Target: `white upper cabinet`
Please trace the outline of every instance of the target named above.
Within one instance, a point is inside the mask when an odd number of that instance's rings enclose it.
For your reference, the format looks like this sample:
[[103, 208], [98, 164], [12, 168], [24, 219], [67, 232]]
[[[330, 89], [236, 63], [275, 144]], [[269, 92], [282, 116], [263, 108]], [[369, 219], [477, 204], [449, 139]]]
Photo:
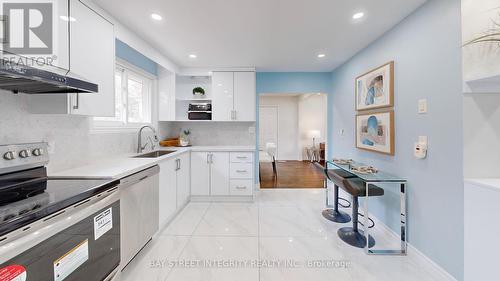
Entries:
[[158, 103], [159, 121], [176, 121], [176, 82], [175, 84], [176, 77], [175, 73], [169, 71], [160, 66], [158, 68], [158, 97], [159, 95]]
[[[115, 112], [114, 87], [115, 57], [115, 42], [114, 25], [82, 2], [78, 0], [69, 0], [69, 40], [63, 29], [68, 28], [67, 21], [57, 18], [62, 23], [58, 25], [57, 39], [57, 57], [56, 66], [70, 70], [71, 74], [88, 81], [98, 84], [98, 93], [80, 94], [46, 94], [32, 95], [29, 99], [31, 112], [38, 114], [67, 114], [91, 116], [114, 116]], [[59, 12], [65, 8], [62, 4], [58, 8]], [[58, 12], [62, 17], [68, 13]], [[69, 49], [64, 47], [69, 42]]]
[[233, 120], [234, 96], [234, 72], [213, 72], [212, 81], [213, 94], [212, 103], [212, 120], [217, 121], [229, 121]]
[[213, 72], [212, 84], [213, 90], [213, 120], [218, 121], [256, 121], [256, 87], [255, 72]]
[[[240, 69], [222, 70], [217, 71], [175, 74], [166, 70], [160, 70], [158, 75], [159, 97], [159, 121], [189, 121], [189, 103], [210, 103], [212, 106], [212, 121], [233, 121], [256, 122], [256, 75], [254, 70], [247, 68], [244, 70]], [[206, 93], [204, 96], [195, 96], [191, 93], [195, 87], [200, 87], [204, 89]], [[206, 72], [208, 76], [201, 75]]]
[[69, 21], [66, 19], [69, 19], [68, 8], [68, 1], [54, 1], [56, 14], [53, 18], [54, 22], [57, 21], [57, 24], [55, 24], [54, 43], [53, 47], [54, 60], [52, 61], [52, 65], [69, 71]]
[[239, 121], [256, 121], [256, 77], [255, 72], [235, 72], [234, 75], [234, 120]]
[[98, 93], [80, 94], [76, 94], [70, 108], [72, 114], [95, 116], [114, 116], [115, 112], [114, 89], [115, 49], [115, 44], [114, 25], [102, 16], [80, 1], [76, 0], [70, 1], [70, 16], [75, 20], [70, 22], [70, 71], [74, 74], [79, 76], [91, 82], [98, 84], [99, 89]]

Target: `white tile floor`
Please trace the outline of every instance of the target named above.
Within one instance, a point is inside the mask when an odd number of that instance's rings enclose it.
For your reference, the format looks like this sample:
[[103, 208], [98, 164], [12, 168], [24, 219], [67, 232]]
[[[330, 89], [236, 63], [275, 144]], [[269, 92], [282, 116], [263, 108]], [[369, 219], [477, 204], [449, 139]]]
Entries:
[[[321, 215], [321, 211], [324, 207], [324, 190], [264, 190], [259, 193], [254, 203], [190, 203], [166, 229], [150, 242], [122, 273], [121, 280], [126, 281], [265, 281], [333, 280], [346, 281], [432, 281], [445, 280], [443, 276], [427, 262], [412, 255], [404, 257], [390, 256], [366, 256], [362, 250], [344, 244], [337, 236], [337, 228], [345, 226], [325, 220]], [[188, 262], [217, 262], [215, 261], [240, 262], [240, 266], [206, 266]], [[337, 266], [313, 268], [306, 266], [308, 261], [335, 261]], [[272, 266], [272, 262], [288, 262], [288, 266]], [[256, 266], [258, 261], [264, 264]]]

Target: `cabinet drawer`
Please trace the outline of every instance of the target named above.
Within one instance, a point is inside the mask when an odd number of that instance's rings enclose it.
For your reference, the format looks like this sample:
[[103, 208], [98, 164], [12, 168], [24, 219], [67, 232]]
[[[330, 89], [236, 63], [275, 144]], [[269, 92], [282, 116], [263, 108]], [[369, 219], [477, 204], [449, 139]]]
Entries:
[[251, 180], [231, 180], [230, 183], [230, 195], [233, 196], [248, 196], [253, 194], [253, 180], [249, 179]]
[[253, 163], [253, 158], [254, 154], [250, 152], [231, 152], [230, 155], [230, 159], [231, 163]]
[[230, 178], [233, 179], [252, 179], [253, 177], [253, 163], [231, 163], [230, 168]]

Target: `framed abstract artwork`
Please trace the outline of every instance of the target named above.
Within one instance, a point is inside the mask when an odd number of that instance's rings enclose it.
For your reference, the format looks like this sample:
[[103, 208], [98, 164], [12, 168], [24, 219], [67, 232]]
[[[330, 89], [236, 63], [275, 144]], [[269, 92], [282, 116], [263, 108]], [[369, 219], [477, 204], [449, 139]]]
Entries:
[[392, 107], [394, 104], [394, 62], [392, 61], [356, 78], [355, 84], [356, 106], [357, 111], [388, 107]]
[[390, 111], [360, 114], [356, 116], [356, 147], [360, 149], [391, 155], [394, 155], [395, 151], [394, 140], [395, 142], [394, 125], [394, 111], [390, 110]]

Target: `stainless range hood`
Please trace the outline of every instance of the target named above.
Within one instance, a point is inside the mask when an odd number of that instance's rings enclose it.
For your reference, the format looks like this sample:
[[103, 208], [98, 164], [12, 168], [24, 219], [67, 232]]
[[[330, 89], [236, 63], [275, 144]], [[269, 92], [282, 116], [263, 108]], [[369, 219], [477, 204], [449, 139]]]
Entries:
[[15, 93], [40, 94], [48, 94], [52, 93], [56, 94], [77, 93], [94, 93], [98, 92], [98, 85], [84, 80], [73, 75], [67, 71], [61, 70], [59, 71], [54, 68], [54, 70], [49, 71], [33, 67], [20, 63], [16, 63], [11, 60], [0, 58], [0, 89], [9, 90]]

